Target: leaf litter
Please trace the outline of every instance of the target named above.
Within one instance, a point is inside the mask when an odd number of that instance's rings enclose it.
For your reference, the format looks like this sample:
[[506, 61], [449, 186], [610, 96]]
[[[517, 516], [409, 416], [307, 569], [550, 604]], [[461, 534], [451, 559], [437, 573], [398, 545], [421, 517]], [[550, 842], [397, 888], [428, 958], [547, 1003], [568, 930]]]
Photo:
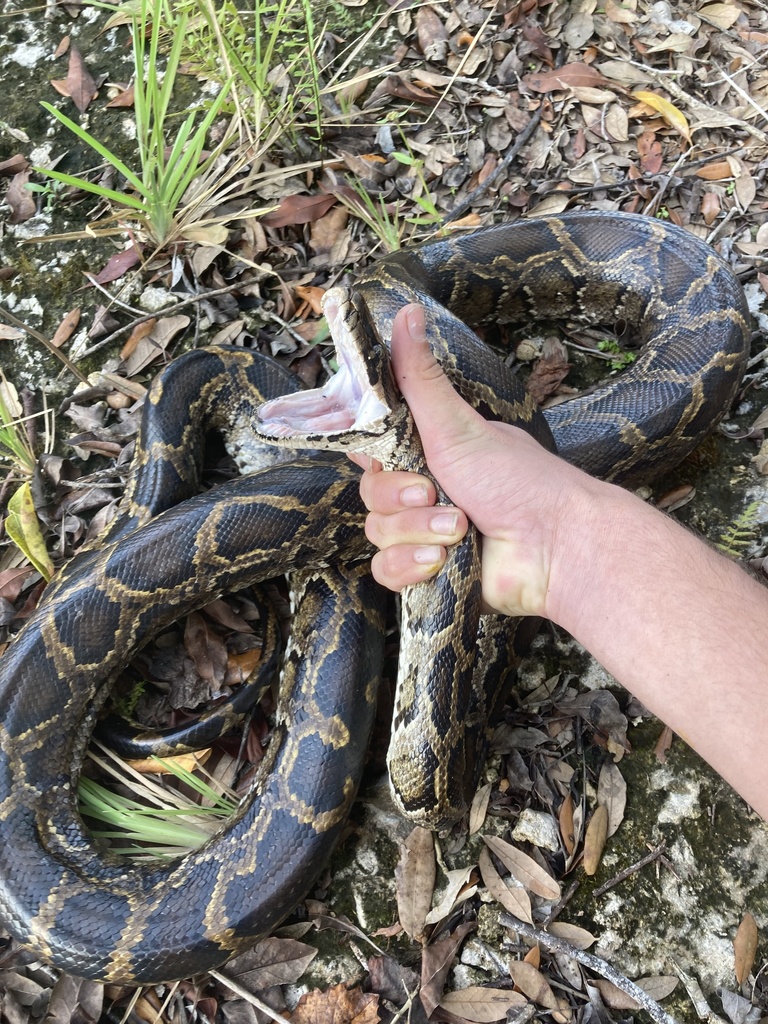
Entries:
[[[78, 429], [43, 466], [52, 505], [33, 504], [58, 564], [99, 529], [124, 484], [147, 380], [195, 334], [196, 343], [250, 344], [284, 359], [312, 384], [328, 365], [317, 317], [321, 292], [347, 270], [361, 269], [376, 251], [418, 242], [441, 230], [465, 230], [502, 216], [561, 211], [578, 203], [659, 215], [713, 241], [763, 293], [768, 279], [759, 274], [768, 240], [764, 226], [768, 77], [759, 56], [768, 38], [768, 14], [754, 2], [707, 3], [694, 10], [663, 2], [535, 0], [421, 5], [402, 0], [381, 15], [376, 44], [325, 104], [324, 152], [293, 154], [277, 145], [269, 155], [275, 173], [252, 188], [253, 205], [275, 207], [256, 220], [233, 218], [192, 232], [199, 243], [153, 253], [139, 233], [89, 268], [90, 280], [52, 323], [40, 322], [62, 349], [107, 359], [88, 392], [68, 407]], [[673, 989], [668, 976], [642, 979], [631, 997], [620, 974], [598, 979], [604, 959], [583, 953], [597, 941], [591, 932], [567, 920], [571, 878], [580, 873], [606, 875], [605, 852], [645, 872], [654, 861], [622, 846], [622, 824], [633, 796], [617, 764], [632, 753], [623, 701], [605, 688], [580, 695], [569, 675], [521, 698], [495, 731], [496, 775], [473, 806], [472, 847], [464, 824], [437, 842], [421, 829], [403, 836], [388, 924], [379, 929], [392, 949], [365, 956], [366, 932], [333, 909], [333, 877], [326, 877], [298, 919], [211, 978], [183, 983], [167, 1000], [148, 990], [131, 1007], [137, 1019], [346, 1021], [527, 1019], [530, 1010], [555, 1021], [605, 1019], [641, 1005], [657, 1020], [668, 1019], [655, 1005]], [[139, 660], [159, 696], [140, 699], [145, 717], [160, 720], [205, 701], [258, 659], [256, 603], [238, 594], [173, 629]], [[18, 1022], [41, 1018], [98, 1020], [104, 999], [125, 1008], [130, 993], [35, 973], [18, 952], [7, 956], [2, 983], [4, 1017]], [[78, 9], [58, 8], [57, 25], [67, 27], [56, 56], [68, 62], [67, 74], [48, 85], [89, 116], [132, 109], [133, 87], [103, 87], [111, 74], [108, 56], [81, 49], [82, 20]], [[572, 372], [587, 362], [581, 335], [567, 328], [565, 341], [512, 337], [507, 358], [532, 366], [529, 385], [541, 401], [573, 393]], [[0, 171], [8, 179], [6, 223], [24, 226], [43, 209], [29, 189], [32, 143], [20, 124], [11, 125]], [[40, 597], [39, 575], [19, 565], [8, 522], [0, 559], [5, 641]], [[326, 984], [296, 998], [296, 985], [319, 958], [301, 939], [332, 927], [361, 969], [336, 978], [329, 960]], [[510, 844], [508, 827], [529, 807], [551, 817], [560, 836], [561, 850]], [[760, 941], [756, 921], [747, 910], [733, 931], [734, 983], [748, 985]], [[759, 980], [745, 995], [723, 989], [723, 1009], [733, 1021], [768, 1003]], [[331, 25], [324, 42], [329, 67], [360, 31]], [[268, 702], [247, 728], [249, 755], [258, 759], [268, 732]], [[457, 975], [463, 948], [474, 941], [496, 967]], [[158, 283], [169, 290], [171, 309], [142, 308], [142, 288]], [[495, 906], [496, 931], [479, 942], [477, 917]], [[21, 247], [3, 269], [2, 281], [24, 278]], [[214, 482], [232, 471], [221, 458], [208, 469]], [[766, 375], [757, 360], [749, 384], [757, 388]], [[417, 950], [422, 945], [421, 981], [411, 967]], [[533, 948], [520, 943], [527, 928], [537, 932]], [[518, 923], [499, 927], [499, 906]], [[672, 740], [660, 731], [659, 762]]]

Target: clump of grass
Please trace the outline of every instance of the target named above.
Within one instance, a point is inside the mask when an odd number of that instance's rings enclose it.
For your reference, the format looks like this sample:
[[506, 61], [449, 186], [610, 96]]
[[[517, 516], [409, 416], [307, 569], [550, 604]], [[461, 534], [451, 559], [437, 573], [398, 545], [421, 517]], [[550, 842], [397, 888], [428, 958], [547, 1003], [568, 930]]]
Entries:
[[201, 846], [239, 806], [236, 794], [215, 787], [173, 760], [153, 759], [178, 781], [198, 796], [200, 803], [148, 775], [140, 774], [100, 744], [93, 744], [103, 753], [101, 757], [92, 749], [88, 756], [101, 769], [133, 792], [133, 796], [122, 795], [91, 779], [81, 776], [78, 790], [81, 813], [91, 821], [102, 823], [104, 827], [97, 827], [92, 830], [95, 837], [110, 840], [113, 852], [133, 858], [160, 857], [177, 857]]

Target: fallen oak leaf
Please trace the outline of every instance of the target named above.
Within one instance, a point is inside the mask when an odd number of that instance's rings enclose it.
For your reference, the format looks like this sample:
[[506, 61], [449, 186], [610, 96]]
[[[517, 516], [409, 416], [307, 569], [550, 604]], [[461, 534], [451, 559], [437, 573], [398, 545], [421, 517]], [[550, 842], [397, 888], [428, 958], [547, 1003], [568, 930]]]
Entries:
[[81, 313], [81, 307], [76, 307], [65, 315], [59, 324], [51, 339], [51, 343], [58, 348], [66, 342], [70, 337], [79, 324]]
[[608, 809], [600, 804], [596, 809], [590, 821], [585, 834], [583, 864], [585, 874], [592, 876], [597, 870], [607, 838], [609, 818]]
[[754, 917], [746, 911], [740, 923], [733, 941], [735, 960], [734, 968], [737, 981], [741, 986], [746, 981], [753, 967], [758, 943], [758, 930]]
[[426, 829], [416, 826], [400, 846], [400, 858], [395, 870], [396, 894], [399, 920], [408, 936], [415, 941], [423, 941], [425, 937], [426, 918], [430, 910], [436, 874], [436, 866], [433, 833]]
[[265, 214], [260, 218], [261, 223], [273, 228], [310, 223], [319, 219], [337, 202], [337, 196], [327, 193], [320, 195], [295, 194], [283, 197], [280, 201], [277, 210]]
[[495, 836], [486, 835], [481, 837], [493, 853], [519, 882], [532, 892], [548, 900], [559, 899], [561, 894], [560, 885], [532, 858], [507, 842]]
[[546, 93], [554, 91], [561, 91], [571, 87], [610, 87], [614, 85], [592, 66], [579, 62], [574, 62], [546, 72], [538, 72], [529, 74], [523, 77], [522, 81], [531, 91], [539, 93]]
[[528, 1001], [525, 996], [511, 989], [485, 988], [481, 986], [469, 986], [468, 988], [447, 993], [442, 998], [439, 1005], [444, 1009], [468, 1021], [480, 1024], [491, 1024], [496, 1021], [506, 1021], [507, 1011], [511, 1009], [519, 1009], [527, 1005]]
[[526, 889], [522, 885], [514, 886], [509, 886], [496, 870], [493, 864], [488, 849], [484, 849], [479, 853], [478, 863], [485, 887], [490, 895], [509, 912], [520, 919], [529, 923], [533, 924], [531, 901]]

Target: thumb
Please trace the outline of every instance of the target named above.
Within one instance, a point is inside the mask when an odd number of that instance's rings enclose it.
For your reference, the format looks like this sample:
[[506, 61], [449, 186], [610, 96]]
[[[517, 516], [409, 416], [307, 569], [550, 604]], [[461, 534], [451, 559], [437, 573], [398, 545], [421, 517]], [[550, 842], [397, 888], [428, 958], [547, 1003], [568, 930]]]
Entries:
[[399, 310], [393, 322], [391, 348], [395, 378], [415, 420], [427, 456], [471, 438], [485, 422], [456, 392], [432, 352], [427, 339], [424, 309], [420, 305], [411, 304]]

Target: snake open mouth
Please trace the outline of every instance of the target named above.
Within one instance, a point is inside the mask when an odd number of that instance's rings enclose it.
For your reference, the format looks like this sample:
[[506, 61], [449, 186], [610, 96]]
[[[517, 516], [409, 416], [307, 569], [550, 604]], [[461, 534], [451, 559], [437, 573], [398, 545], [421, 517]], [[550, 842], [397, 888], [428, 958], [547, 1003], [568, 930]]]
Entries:
[[391, 411], [381, 395], [361, 347], [360, 337], [350, 326], [348, 314], [352, 303], [342, 289], [332, 289], [325, 295], [324, 310], [336, 349], [339, 369], [322, 388], [298, 392], [269, 401], [258, 409], [259, 422], [257, 426], [259, 433], [274, 438], [292, 438], [336, 435], [342, 433], [379, 434], [385, 429], [385, 419]]

